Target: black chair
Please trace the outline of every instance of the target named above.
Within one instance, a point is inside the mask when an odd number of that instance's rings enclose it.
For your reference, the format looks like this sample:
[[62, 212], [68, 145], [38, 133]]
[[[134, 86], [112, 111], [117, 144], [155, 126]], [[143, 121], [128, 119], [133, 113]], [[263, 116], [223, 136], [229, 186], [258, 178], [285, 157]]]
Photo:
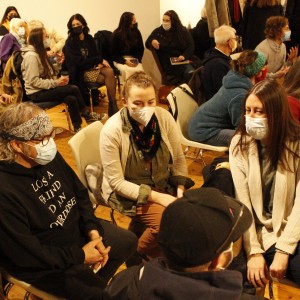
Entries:
[[118, 91], [120, 96], [121, 87], [120, 78], [120, 71], [114, 66], [112, 57], [111, 52], [111, 46], [110, 48], [111, 38], [112, 32], [107, 30], [100, 30], [95, 33], [94, 37], [96, 45], [97, 50], [102, 56], [110, 65], [113, 69], [115, 77], [117, 81]]

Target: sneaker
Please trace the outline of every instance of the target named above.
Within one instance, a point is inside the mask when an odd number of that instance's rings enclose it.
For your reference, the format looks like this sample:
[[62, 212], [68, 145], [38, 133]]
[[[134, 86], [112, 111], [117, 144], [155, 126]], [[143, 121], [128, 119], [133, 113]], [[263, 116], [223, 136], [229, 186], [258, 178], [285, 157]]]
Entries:
[[96, 121], [100, 121], [104, 120], [108, 117], [107, 114], [103, 113], [97, 114], [99, 113], [92, 112], [87, 115], [83, 117], [87, 120], [85, 121], [89, 123]]

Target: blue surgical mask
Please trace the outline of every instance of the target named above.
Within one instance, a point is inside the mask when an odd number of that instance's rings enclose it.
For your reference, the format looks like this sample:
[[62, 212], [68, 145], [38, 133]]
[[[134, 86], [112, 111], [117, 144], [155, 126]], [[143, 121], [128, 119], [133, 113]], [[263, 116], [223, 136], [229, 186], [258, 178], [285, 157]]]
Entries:
[[266, 138], [268, 134], [268, 125], [267, 118], [253, 118], [246, 115], [245, 116], [246, 120], [245, 124], [246, 128], [246, 132], [252, 137], [257, 140], [262, 140]]
[[287, 31], [285, 31], [285, 33], [283, 37], [282, 36], [282, 41], [285, 42], [290, 40], [291, 36], [291, 30]]

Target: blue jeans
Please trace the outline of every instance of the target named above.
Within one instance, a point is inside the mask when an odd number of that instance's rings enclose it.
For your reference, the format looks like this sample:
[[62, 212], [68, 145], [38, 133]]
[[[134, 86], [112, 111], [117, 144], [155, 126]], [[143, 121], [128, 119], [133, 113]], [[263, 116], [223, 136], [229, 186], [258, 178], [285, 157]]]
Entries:
[[222, 129], [218, 134], [209, 139], [205, 141], [205, 143], [214, 146], [229, 146], [229, 143], [231, 139], [235, 132], [235, 130], [231, 129]]

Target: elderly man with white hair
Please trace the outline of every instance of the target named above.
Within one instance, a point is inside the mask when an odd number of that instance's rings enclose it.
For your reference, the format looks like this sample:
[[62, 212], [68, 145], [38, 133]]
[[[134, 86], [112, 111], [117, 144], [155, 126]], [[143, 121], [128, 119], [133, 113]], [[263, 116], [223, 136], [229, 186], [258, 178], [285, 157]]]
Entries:
[[222, 78], [226, 75], [230, 68], [230, 54], [236, 50], [237, 46], [236, 30], [231, 27], [226, 25], [222, 25], [214, 31], [214, 38], [216, 46], [205, 53], [205, 57], [203, 61], [204, 68], [201, 75], [201, 79], [203, 86], [206, 101], [213, 97], [222, 85]]

